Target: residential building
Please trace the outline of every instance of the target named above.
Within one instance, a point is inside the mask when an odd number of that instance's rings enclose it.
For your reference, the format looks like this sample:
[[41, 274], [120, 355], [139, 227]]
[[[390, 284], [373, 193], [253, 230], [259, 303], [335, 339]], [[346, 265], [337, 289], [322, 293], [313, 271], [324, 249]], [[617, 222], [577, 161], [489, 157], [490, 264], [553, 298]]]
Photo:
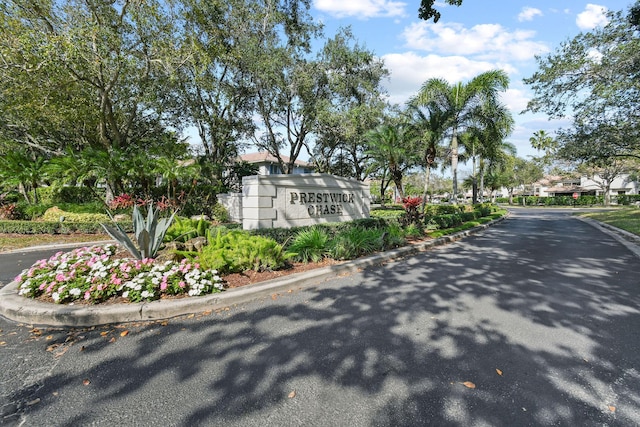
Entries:
[[[240, 156], [240, 159], [249, 163], [257, 165], [259, 169], [258, 172], [259, 175], [268, 175], [281, 174], [283, 173], [276, 158], [268, 152], [258, 152], [254, 153], [250, 153]], [[305, 174], [314, 172], [314, 168], [312, 164], [301, 160], [295, 160], [293, 174]], [[289, 162], [289, 157], [285, 156], [281, 156], [284, 162]]]

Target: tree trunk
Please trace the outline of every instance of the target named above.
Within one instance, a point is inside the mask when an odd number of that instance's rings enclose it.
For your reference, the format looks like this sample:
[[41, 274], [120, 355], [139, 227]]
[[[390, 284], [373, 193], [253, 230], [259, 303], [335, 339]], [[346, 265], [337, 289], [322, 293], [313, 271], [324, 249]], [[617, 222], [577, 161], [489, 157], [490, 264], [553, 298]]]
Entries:
[[454, 128], [451, 143], [451, 163], [453, 186], [452, 190], [453, 198], [453, 203], [457, 205], [458, 187], [458, 177], [457, 173], [458, 161], [458, 148], [457, 133], [457, 129]]
[[428, 190], [430, 182], [430, 166], [428, 166], [425, 171], [425, 182], [423, 192], [422, 203], [421, 210], [423, 214], [425, 213], [426, 205], [428, 194]]

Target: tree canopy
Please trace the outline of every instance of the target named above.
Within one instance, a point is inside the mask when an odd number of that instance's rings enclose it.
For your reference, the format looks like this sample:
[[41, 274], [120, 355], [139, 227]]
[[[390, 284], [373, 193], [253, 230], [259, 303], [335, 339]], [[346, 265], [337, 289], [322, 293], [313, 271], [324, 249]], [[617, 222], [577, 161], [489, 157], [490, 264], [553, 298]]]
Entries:
[[[441, 13], [434, 8], [435, 0], [421, 0], [421, 4], [418, 13], [419, 18], [427, 21], [433, 19], [434, 23], [437, 23], [441, 17]], [[445, 2], [450, 5], [460, 6], [464, 0], [446, 0]]]
[[558, 155], [568, 159], [586, 161], [612, 157], [640, 157], [640, 38], [632, 23], [634, 15], [626, 16], [622, 11], [608, 14], [608, 24], [577, 36], [561, 45], [556, 51], [546, 56], [537, 58], [539, 70], [524, 81], [533, 89], [534, 97], [528, 104], [527, 111], [545, 113], [551, 118], [567, 118], [571, 120], [571, 127], [557, 131], [559, 146]]

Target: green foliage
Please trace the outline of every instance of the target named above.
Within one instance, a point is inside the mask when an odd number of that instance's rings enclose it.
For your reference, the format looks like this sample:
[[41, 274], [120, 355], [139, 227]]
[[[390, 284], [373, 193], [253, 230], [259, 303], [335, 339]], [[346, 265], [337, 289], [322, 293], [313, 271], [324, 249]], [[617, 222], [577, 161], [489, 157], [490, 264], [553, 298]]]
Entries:
[[[33, 234], [61, 234], [76, 233], [99, 234], [104, 231], [101, 225], [95, 222], [79, 222], [75, 223], [61, 222], [57, 221], [53, 222], [21, 220], [14, 220], [10, 221], [0, 221], [0, 233]], [[119, 222], [119, 225], [127, 232], [131, 232], [133, 228], [131, 222]]]
[[409, 223], [404, 229], [404, 233], [406, 237], [413, 238], [419, 238], [424, 236], [424, 230], [422, 227], [415, 223]]
[[211, 225], [211, 223], [203, 218], [199, 219], [193, 219], [175, 216], [174, 221], [168, 229], [164, 237], [164, 242], [173, 241], [178, 241], [185, 242], [190, 239], [196, 237], [207, 237], [207, 232]]
[[430, 204], [425, 206], [425, 215], [431, 216], [436, 215], [451, 214], [455, 214], [463, 212], [465, 210], [465, 206], [461, 205], [447, 204]]
[[257, 271], [268, 270], [277, 270], [283, 268], [291, 255], [285, 253], [281, 245], [271, 239], [259, 236], [253, 236], [244, 230], [229, 230], [223, 226], [209, 229], [207, 238], [209, 244], [204, 247], [201, 252], [191, 252], [182, 254], [197, 262], [205, 269], [217, 269], [221, 274], [240, 272], [250, 269]]
[[463, 220], [462, 221], [461, 213], [457, 213], [453, 214], [448, 214], [436, 215], [429, 217], [425, 220], [429, 223], [435, 223], [438, 229], [445, 229], [455, 227], [461, 224]]
[[104, 222], [109, 220], [109, 216], [101, 213], [76, 213], [64, 211], [57, 207], [48, 208], [42, 216], [40, 220], [52, 222], [56, 221], [77, 223], [78, 222], [91, 222], [95, 223]]
[[[421, 0], [421, 4], [418, 13], [418, 17], [423, 20], [428, 21], [432, 18], [434, 23], [437, 23], [441, 17], [441, 13], [434, 8], [435, 0]], [[450, 5], [460, 6], [464, 0], [446, 0], [446, 3]]]
[[147, 217], [145, 219], [138, 206], [134, 206], [132, 218], [133, 224], [134, 234], [137, 243], [137, 247], [129, 237], [122, 227], [113, 219], [114, 228], [106, 224], [101, 224], [105, 231], [114, 239], [122, 245], [135, 257], [139, 259], [154, 258], [161, 245], [164, 237], [174, 218], [175, 212], [168, 218], [159, 218], [160, 211], [157, 208], [155, 211], [151, 203], [147, 209]]
[[211, 212], [212, 216], [212, 219], [219, 223], [228, 223], [230, 220], [230, 216], [226, 207], [219, 203], [216, 203], [212, 208]]
[[617, 195], [617, 203], [621, 205], [630, 205], [631, 203], [635, 203], [640, 202], [640, 195]]
[[403, 210], [393, 209], [375, 209], [370, 212], [371, 217], [388, 219], [392, 219], [401, 220], [407, 213]]
[[369, 229], [359, 226], [353, 226], [338, 235], [331, 241], [330, 248], [331, 257], [335, 259], [345, 260], [357, 258], [383, 249], [384, 245], [384, 231], [380, 229], [370, 228]]
[[318, 227], [312, 227], [298, 232], [290, 246], [288, 247], [287, 252], [293, 254], [293, 259], [299, 261], [306, 263], [310, 261], [315, 262], [319, 262], [327, 254], [329, 237], [326, 231]]

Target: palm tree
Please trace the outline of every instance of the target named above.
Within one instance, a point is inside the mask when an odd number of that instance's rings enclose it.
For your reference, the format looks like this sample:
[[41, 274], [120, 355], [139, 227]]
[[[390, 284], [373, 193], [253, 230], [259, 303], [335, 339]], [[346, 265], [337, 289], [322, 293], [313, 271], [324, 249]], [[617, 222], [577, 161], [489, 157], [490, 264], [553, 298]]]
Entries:
[[0, 156], [0, 176], [5, 183], [17, 186], [19, 190], [25, 198], [27, 203], [31, 203], [28, 193], [29, 188], [33, 191], [33, 203], [38, 204], [38, 198], [37, 189], [44, 179], [46, 174], [46, 167], [48, 160], [41, 155], [23, 150], [7, 151], [3, 156]]
[[551, 151], [557, 148], [557, 141], [544, 130], [541, 130], [534, 132], [532, 137], [530, 137], [529, 141], [532, 147], [538, 150], [543, 151]]
[[[512, 116], [506, 106], [499, 104], [488, 106], [494, 110], [483, 112], [475, 124], [467, 129], [465, 133], [461, 135], [461, 141], [465, 148], [466, 152], [471, 155], [472, 163], [472, 174], [473, 204], [477, 203], [478, 187], [478, 172], [480, 176], [480, 194], [484, 194], [484, 183], [483, 179], [487, 164], [491, 165], [492, 163], [500, 160], [506, 152], [514, 153], [515, 149], [512, 144], [503, 141], [513, 130], [514, 121]], [[480, 166], [478, 171], [477, 164]]]
[[425, 168], [425, 180], [423, 193], [421, 210], [424, 214], [430, 181], [431, 169], [436, 166], [435, 162], [439, 154], [448, 118], [445, 113], [439, 110], [432, 110], [426, 109], [426, 112], [416, 106], [409, 105], [408, 111], [410, 119], [410, 123], [416, 136], [418, 148], [422, 156], [423, 165]]
[[496, 106], [499, 105], [498, 95], [508, 87], [509, 79], [506, 73], [501, 70], [494, 70], [480, 74], [465, 84], [461, 83], [450, 84], [443, 79], [435, 78], [427, 80], [422, 86], [418, 95], [411, 100], [410, 104], [422, 107], [426, 107], [433, 111], [438, 111], [450, 118], [447, 128], [451, 135], [450, 147], [451, 151], [451, 164], [453, 183], [453, 198], [457, 201], [458, 185], [457, 172], [459, 152], [458, 140], [459, 134], [478, 121], [482, 119], [484, 115], [496, 110]]
[[404, 171], [410, 166], [414, 164], [414, 155], [410, 147], [411, 142], [414, 140], [410, 127], [405, 124], [391, 125], [393, 124], [385, 124], [372, 131], [367, 134], [367, 139], [369, 146], [367, 153], [373, 160], [385, 165], [388, 169], [391, 179], [395, 184], [400, 198], [404, 200], [404, 194], [402, 180]]

